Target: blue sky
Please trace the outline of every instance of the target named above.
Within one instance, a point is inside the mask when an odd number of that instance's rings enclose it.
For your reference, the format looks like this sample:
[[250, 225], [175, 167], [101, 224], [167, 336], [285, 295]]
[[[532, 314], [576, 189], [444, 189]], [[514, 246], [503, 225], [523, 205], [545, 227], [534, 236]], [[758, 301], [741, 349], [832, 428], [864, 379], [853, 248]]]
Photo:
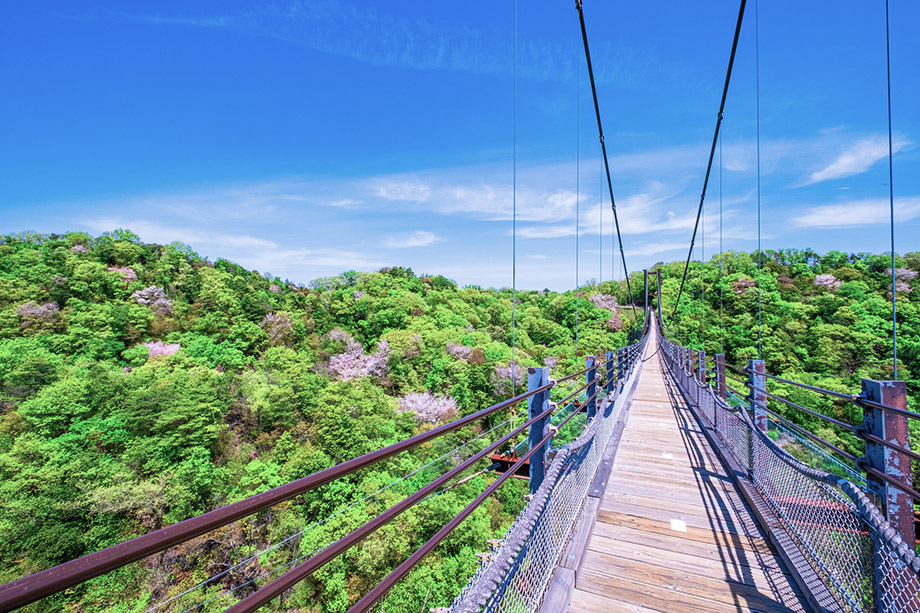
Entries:
[[[0, 34], [0, 232], [132, 229], [148, 242], [184, 241], [212, 260], [221, 257], [301, 283], [346, 270], [401, 265], [468, 284], [511, 285], [514, 31], [514, 2], [202, 2], [36, 2], [7, 6]], [[882, 252], [889, 251], [884, 3], [854, 1], [806, 3], [778, 0], [760, 5], [760, 114], [763, 247]], [[585, 11], [628, 265], [631, 270], [686, 257], [737, 13], [737, 2], [617, 2], [585, 0]], [[520, 2], [518, 10], [517, 81], [517, 277], [519, 287], [567, 289], [575, 282], [576, 225], [580, 252], [578, 281], [623, 275], [611, 262], [611, 212], [602, 194], [600, 153], [574, 1]], [[914, 0], [891, 0], [894, 164], [898, 253], [920, 249], [920, 11]], [[750, 250], [756, 246], [756, 129], [754, 1], [748, 7], [723, 125], [723, 248]], [[718, 250], [719, 157], [706, 199], [705, 242], [707, 257]]]

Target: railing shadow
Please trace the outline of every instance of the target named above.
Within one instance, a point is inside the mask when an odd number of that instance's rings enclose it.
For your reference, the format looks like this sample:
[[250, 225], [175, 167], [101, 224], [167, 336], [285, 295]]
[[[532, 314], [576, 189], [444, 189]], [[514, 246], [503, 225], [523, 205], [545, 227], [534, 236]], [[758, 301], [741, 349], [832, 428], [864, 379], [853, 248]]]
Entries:
[[[715, 538], [716, 548], [734, 604], [739, 610], [763, 610], [766, 604], [770, 611], [810, 611], [804, 599], [792, 586], [792, 581], [783, 570], [782, 564], [754, 517], [752, 512], [736, 488], [729, 469], [713, 450], [703, 431], [704, 425], [691, 408], [690, 404], [661, 357], [649, 370], [660, 369], [672, 411], [688, 457], [710, 528]], [[767, 586], [755, 583], [753, 568], [761, 568]], [[752, 599], [752, 591], [757, 593]]]

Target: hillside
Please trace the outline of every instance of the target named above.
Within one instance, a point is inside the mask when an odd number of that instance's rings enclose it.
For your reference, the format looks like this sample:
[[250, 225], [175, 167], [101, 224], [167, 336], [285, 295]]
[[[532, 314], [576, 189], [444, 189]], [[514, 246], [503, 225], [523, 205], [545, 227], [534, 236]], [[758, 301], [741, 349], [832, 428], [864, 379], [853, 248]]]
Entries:
[[[760, 277], [762, 318], [762, 352], [767, 372], [787, 379], [844, 393], [859, 393], [861, 378], [888, 380], [893, 378], [892, 348], [891, 255], [851, 254], [834, 251], [822, 255], [809, 250], [763, 251]], [[692, 262], [676, 319], [668, 329], [672, 338], [712, 355], [724, 351], [728, 363], [743, 367], [758, 356], [758, 271], [756, 254], [728, 252], [714, 256], [706, 265]], [[920, 265], [920, 253], [914, 252], [895, 258], [898, 329], [898, 378], [908, 382], [908, 408], [920, 413]], [[862, 412], [853, 405], [799, 388], [769, 381], [770, 392], [848, 423], [862, 423]], [[862, 441], [819, 420], [771, 400], [770, 408], [858, 457], [864, 454]], [[670, 322], [684, 263], [661, 264], [664, 319]], [[920, 422], [911, 419], [912, 439], [920, 441]], [[920, 482], [920, 466], [914, 463], [915, 482]], [[738, 382], [728, 384], [746, 391]]]
[[[121, 230], [95, 237], [82, 234], [4, 236], [0, 245], [0, 582], [5, 582], [293, 480], [505, 399], [511, 394], [512, 322], [511, 291], [458, 286], [448, 279], [396, 267], [317, 280], [303, 287], [248, 271], [228, 261], [207, 262], [185, 245], [146, 245], [130, 232]], [[376, 515], [490, 440], [487, 430], [511, 427], [506, 413], [369, 469], [184, 546], [103, 577], [52, 601], [62, 610], [144, 610], [309, 526], [309, 530], [165, 608], [177, 611], [204, 601], [321, 547]], [[526, 384], [525, 367], [548, 364], [558, 373], [574, 371], [590, 348], [623, 346], [627, 335], [608, 282], [579, 293], [517, 292], [517, 389]], [[478, 494], [493, 477], [488, 473], [430, 499], [297, 588], [283, 605], [341, 612]], [[474, 570], [488, 538], [499, 535], [524, 504], [525, 483], [512, 481], [387, 597], [384, 611], [448, 604]], [[214, 610], [230, 601], [223, 597], [202, 610]], [[408, 479], [377, 491], [420, 468]]]
[[[18, 234], [0, 238], [0, 583], [10, 580], [288, 482], [508, 398], [515, 370], [521, 387], [525, 366], [550, 365], [557, 376], [583, 368], [583, 355], [624, 345], [632, 322], [624, 283], [606, 282], [566, 293], [517, 291], [514, 367], [512, 363], [512, 290], [460, 287], [448, 279], [397, 267], [316, 280], [303, 287], [222, 261], [207, 262], [187, 246], [146, 244], [128, 230], [100, 236]], [[248, 582], [313, 552], [414, 491], [511, 425], [503, 414], [257, 515], [37, 605], [32, 609], [143, 611], [238, 563], [247, 562], [162, 609], [179, 611], [215, 598], [199, 611], [220, 610], [233, 600], [219, 595], [239, 585], [238, 596], [254, 588]], [[763, 353], [771, 373], [837, 390], [857, 391], [860, 377], [891, 378], [890, 255], [766, 251], [762, 273]], [[662, 302], [671, 337], [714, 354], [724, 349], [730, 363], [741, 365], [757, 355], [757, 255], [729, 252], [692, 266], [676, 320], [670, 318], [684, 264], [662, 264]], [[430, 498], [297, 587], [275, 610], [343, 611], [482, 490], [493, 477], [488, 472]], [[499, 536], [524, 504], [525, 483], [512, 480], [388, 596], [381, 610], [400, 611], [447, 605], [477, 566], [487, 538]], [[900, 378], [910, 380], [911, 406], [916, 411], [920, 360], [920, 253], [909, 253], [897, 260]], [[776, 386], [770, 389], [849, 422], [862, 421], [851, 409], [804, 391]], [[795, 420], [856, 453], [861, 444], [814, 421]], [[633, 273], [633, 300], [641, 305], [641, 273]]]

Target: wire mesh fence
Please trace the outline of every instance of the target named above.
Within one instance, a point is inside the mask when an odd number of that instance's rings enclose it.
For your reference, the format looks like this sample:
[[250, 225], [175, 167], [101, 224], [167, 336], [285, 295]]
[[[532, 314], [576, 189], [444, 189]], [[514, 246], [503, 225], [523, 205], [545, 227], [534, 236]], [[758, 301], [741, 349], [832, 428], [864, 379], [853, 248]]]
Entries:
[[[495, 550], [454, 601], [451, 610], [457, 613], [466, 613], [484, 611], [502, 613], [531, 613], [539, 610], [552, 576], [567, 545], [605, 451], [622, 413], [625, 409], [637, 378], [639, 360], [635, 360], [625, 380], [599, 408], [597, 415], [575, 441], [558, 449], [541, 486]], [[635, 352], [643, 354], [645, 340]]]
[[702, 385], [679, 362], [675, 345], [663, 340], [665, 362], [672, 374], [691, 399], [699, 398], [694, 407], [703, 420], [710, 426], [748, 476], [809, 564], [824, 583], [843, 612], [920, 612], [920, 561], [912, 545], [905, 542], [888, 523], [858, 485], [843, 477], [809, 466], [791, 456], [754, 425], [746, 407], [732, 407], [717, 396], [711, 387]]

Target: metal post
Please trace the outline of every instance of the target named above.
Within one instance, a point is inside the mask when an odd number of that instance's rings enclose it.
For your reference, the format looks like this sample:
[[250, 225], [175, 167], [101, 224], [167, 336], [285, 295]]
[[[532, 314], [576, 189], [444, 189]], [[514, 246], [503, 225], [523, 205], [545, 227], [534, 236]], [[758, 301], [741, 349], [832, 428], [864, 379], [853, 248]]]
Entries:
[[694, 359], [694, 352], [688, 348], [687, 354], [688, 362], [688, 367], [691, 380], [692, 379], [696, 379]]
[[724, 401], [726, 400], [725, 364], [725, 354], [718, 354], [715, 356], [716, 368], [716, 385], [719, 398]]
[[749, 367], [751, 371], [748, 381], [751, 392], [751, 410], [756, 427], [765, 434], [768, 430], [768, 426], [769, 422], [766, 410], [766, 394], [763, 392], [766, 390], [765, 364], [764, 360], [749, 360]]
[[615, 352], [611, 351], [607, 351], [605, 355], [607, 363], [606, 372], [606, 386], [605, 391], [608, 395], [615, 391]]
[[656, 271], [657, 275], [657, 301], [658, 319], [660, 323], [662, 321], [661, 306], [662, 301], [661, 286], [661, 270], [659, 269]]
[[707, 372], [706, 357], [705, 350], [700, 350], [698, 353], [699, 373], [699, 377], [700, 381], [704, 386], [708, 384], [707, 377]]
[[588, 400], [587, 405], [587, 417], [590, 422], [596, 415], [597, 403], [596, 393], [597, 391], [597, 381], [596, 356], [586, 356], [586, 366], [589, 370], [586, 374], [586, 383], [589, 383], [586, 391]]
[[618, 385], [622, 385], [626, 377], [625, 372], [626, 367], [625, 362], [625, 348], [617, 349], [617, 379]]
[[[882, 480], [867, 473], [868, 488], [875, 493], [883, 508], [889, 523], [911, 547], [915, 541], [913, 507], [910, 496]], [[907, 417], [873, 407], [864, 407], [864, 426], [865, 431], [891, 443], [910, 449]], [[910, 457], [879, 444], [866, 441], [865, 450], [867, 465], [912, 487]], [[862, 395], [868, 400], [901, 409], [907, 410], [906, 382], [901, 381], [876, 381], [862, 378]]]
[[646, 318], [648, 315], [648, 308], [649, 304], [648, 299], [648, 270], [643, 270], [644, 276], [644, 288], [645, 304], [645, 308]]
[[[529, 461], [530, 493], [534, 494], [544, 479], [545, 473], [546, 453], [551, 446], [548, 440], [543, 451], [534, 454]], [[540, 444], [548, 431], [549, 415], [534, 422], [529, 428], [529, 448], [531, 449]], [[549, 391], [545, 390], [530, 397], [529, 402], [529, 418], [532, 419], [549, 409]], [[539, 368], [529, 367], [528, 372], [528, 390], [534, 390], [549, 383], [549, 367]]]

